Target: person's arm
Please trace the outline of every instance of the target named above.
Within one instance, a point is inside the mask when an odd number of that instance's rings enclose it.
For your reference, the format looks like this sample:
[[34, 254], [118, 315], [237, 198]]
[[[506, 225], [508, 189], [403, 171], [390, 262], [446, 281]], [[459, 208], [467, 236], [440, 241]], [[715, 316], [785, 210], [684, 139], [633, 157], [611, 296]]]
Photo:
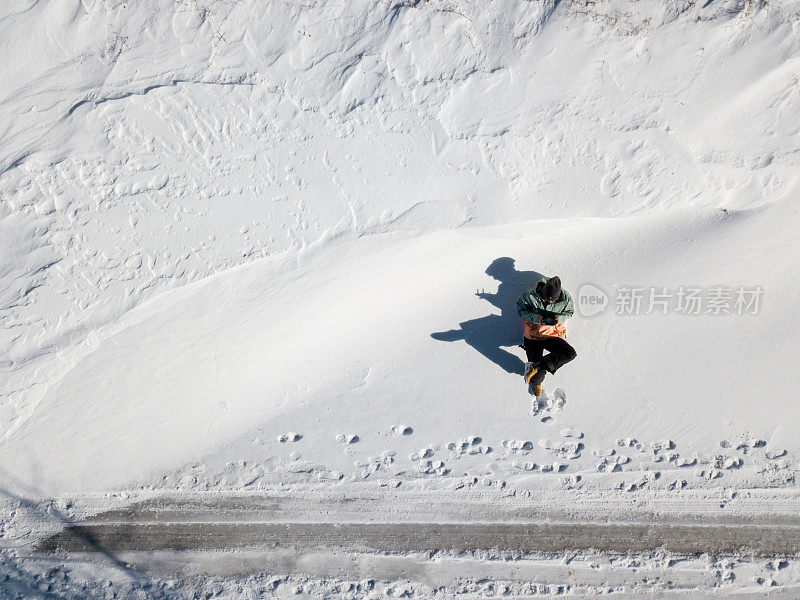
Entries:
[[574, 315], [574, 305], [573, 300], [571, 296], [568, 292], [564, 291], [563, 292], [566, 298], [566, 303], [565, 307], [561, 310], [557, 317], [558, 319], [558, 323], [562, 323]]
[[550, 310], [544, 309], [541, 311], [542, 319], [542, 323], [549, 325], [554, 325], [563, 323], [574, 314], [574, 305], [571, 297], [567, 292], [563, 292], [565, 296], [563, 306], [556, 310]]
[[528, 293], [524, 293], [517, 301], [517, 311], [519, 316], [524, 320], [531, 323], [537, 323], [540, 315], [536, 308], [532, 304], [528, 298]]

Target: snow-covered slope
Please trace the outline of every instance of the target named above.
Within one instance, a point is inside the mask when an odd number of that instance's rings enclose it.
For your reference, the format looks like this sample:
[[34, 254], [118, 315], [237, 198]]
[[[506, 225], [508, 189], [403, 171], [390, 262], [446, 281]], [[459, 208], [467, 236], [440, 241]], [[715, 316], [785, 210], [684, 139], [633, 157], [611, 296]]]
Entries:
[[[255, 2], [34, 2], [0, 9], [3, 54], [15, 59], [0, 75], [0, 319], [0, 447], [4, 485], [42, 494], [87, 492], [152, 485], [184, 488], [346, 482], [361, 480], [463, 482], [480, 475], [519, 486], [683, 486], [792, 484], [798, 452], [794, 379], [799, 363], [791, 308], [800, 297], [796, 236], [800, 133], [800, 25], [797, 2], [666, 2], [434, 2], [267, 3]], [[571, 320], [569, 336], [580, 357], [546, 382], [547, 397], [539, 407], [525, 392], [514, 300], [538, 273], [559, 274], [575, 297], [585, 283], [611, 294], [605, 314]], [[757, 315], [614, 315], [613, 297], [625, 288], [719, 287], [763, 290]]]
[[[11, 435], [15, 457], [5, 465], [69, 491], [115, 487], [195, 461], [209, 451], [236, 443], [222, 452], [227, 459], [248, 461], [251, 469], [273, 463], [279, 476], [261, 476], [276, 483], [297, 463], [280, 451], [279, 435], [295, 430], [304, 438], [289, 445], [317, 470], [362, 478], [359, 464], [388, 450], [398, 452], [398, 468], [413, 466], [407, 456], [431, 444], [453, 474], [508, 466], [503, 441], [553, 439], [564, 426], [584, 432], [585, 456], [569, 461], [569, 472], [592, 473], [598, 460], [588, 451], [615, 447], [617, 438], [635, 437], [644, 442], [673, 439], [682, 457], [719, 452], [718, 441], [747, 433], [784, 448], [794, 446], [797, 409], [785, 395], [799, 364], [788, 338], [775, 333], [792, 328], [792, 314], [768, 296], [758, 316], [669, 315], [575, 317], [570, 336], [581, 358], [552, 379], [566, 392], [567, 406], [553, 424], [527, 418], [531, 403], [520, 381], [519, 327], [512, 308], [522, 286], [540, 263], [565, 275], [566, 286], [589, 280], [607, 288], [628, 280], [634, 268], [640, 282], [676, 289], [683, 281], [735, 284], [744, 274], [739, 263], [730, 259], [730, 246], [758, 256], [775, 220], [796, 218], [796, 209], [779, 206], [739, 217], [691, 210], [625, 219], [534, 221], [486, 229], [439, 232], [399, 239], [384, 235], [343, 242], [285, 261], [257, 261], [157, 297], [93, 337], [90, 349], [43, 397], [39, 411]], [[445, 445], [470, 435], [479, 435], [494, 451], [475, 461], [454, 462]], [[782, 267], [750, 261], [746, 283], [756, 282], [768, 289], [782, 288]], [[770, 245], [774, 251], [798, 252], [800, 242], [788, 236]], [[358, 434], [360, 443], [344, 449], [336, 434]], [[525, 454], [537, 462], [549, 460], [549, 447]], [[407, 424], [414, 435], [395, 437], [392, 427]], [[499, 293], [475, 296], [475, 288], [491, 290], [499, 284]], [[779, 419], [768, 404], [783, 406]], [[602, 265], [586, 258], [603, 256]]]

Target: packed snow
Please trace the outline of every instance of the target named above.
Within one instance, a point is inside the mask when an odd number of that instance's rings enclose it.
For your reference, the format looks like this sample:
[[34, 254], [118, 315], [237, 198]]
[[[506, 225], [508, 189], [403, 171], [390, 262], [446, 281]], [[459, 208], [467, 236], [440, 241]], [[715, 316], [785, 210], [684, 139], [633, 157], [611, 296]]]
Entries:
[[[567, 511], [583, 498], [636, 505], [647, 493], [666, 498], [661, 515], [679, 515], [682, 496], [728, 509], [751, 493], [794, 500], [800, 461], [800, 410], [794, 384], [800, 365], [794, 307], [800, 300], [800, 214], [800, 2], [631, 0], [261, 2], [248, 0], [23, 1], [0, 7], [0, 281], [0, 467], [2, 569], [24, 597], [52, 585], [68, 598], [84, 593], [59, 575], [64, 563], [32, 554], [33, 543], [67, 523], [157, 494], [249, 493], [361, 495], [364, 490], [460, 499], [486, 493], [501, 514], [505, 503], [546, 500], [553, 511]], [[191, 597], [213, 587], [325, 596], [468, 594], [533, 594], [658, 592], [670, 573], [684, 590], [800, 589], [800, 563], [773, 568], [739, 558], [593, 555], [517, 557], [549, 575], [512, 585], [499, 556], [470, 556], [472, 574], [457, 572], [458, 556], [406, 557], [403, 568], [380, 556], [366, 579], [346, 564], [363, 559], [347, 553], [308, 558], [305, 574], [232, 573], [211, 556], [221, 580], [195, 579], [188, 590], [159, 574], [131, 574], [90, 559], [70, 566], [100, 598], [107, 580], [124, 597], [149, 589], [154, 597]], [[546, 381], [538, 399], [526, 390], [516, 299], [542, 275], [559, 275], [579, 308], [566, 329], [579, 357]], [[656, 585], [617, 568], [619, 560], [637, 560], [668, 573]], [[582, 565], [579, 586], [565, 589], [571, 559]], [[338, 577], [324, 575], [330, 564], [344, 565]]]

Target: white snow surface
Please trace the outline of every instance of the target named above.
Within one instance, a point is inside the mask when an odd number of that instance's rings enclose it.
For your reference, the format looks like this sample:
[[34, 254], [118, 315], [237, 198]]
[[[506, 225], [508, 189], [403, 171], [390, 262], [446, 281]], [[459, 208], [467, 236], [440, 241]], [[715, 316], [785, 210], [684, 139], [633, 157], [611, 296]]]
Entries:
[[[151, 489], [181, 490], [357, 486], [365, 480], [433, 488], [485, 485], [506, 489], [617, 490], [794, 487], [800, 454], [796, 304], [800, 301], [798, 215], [800, 183], [800, 5], [797, 1], [596, 1], [261, 2], [254, 0], [100, 2], [27, 0], [0, 6], [0, 324], [0, 486], [34, 498]], [[521, 326], [513, 303], [539, 274], [560, 276], [577, 301], [580, 286], [591, 283], [613, 296], [625, 288], [762, 288], [757, 314], [615, 314], [613, 301], [604, 314], [568, 321], [568, 338], [579, 358], [545, 381], [545, 396], [535, 401], [522, 382]]]
[[[796, 383], [800, 360], [794, 307], [800, 302], [800, 214], [800, 3], [796, 0], [497, 0], [296, 1], [222, 0], [17, 0], [0, 4], [0, 489], [0, 597], [353, 597], [596, 597], [641, 598], [677, 590], [684, 597], [798, 597], [800, 561], [780, 558], [643, 555], [379, 554], [326, 548], [300, 555], [273, 549], [69, 558], [31, 554], [32, 544], [68, 523], [139, 500], [274, 495], [305, 507], [316, 498], [343, 499], [340, 517], [373, 520], [359, 501], [382, 497], [395, 519], [445, 521], [452, 506], [479, 506], [476, 519], [497, 522], [521, 507], [540, 506], [543, 515], [604, 520], [690, 520], [790, 518], [797, 506], [800, 436]], [[515, 301], [541, 275], [559, 275], [580, 306], [581, 290], [602, 290], [610, 300], [601, 315], [576, 314], [566, 325], [578, 358], [545, 380], [542, 398], [530, 396], [521, 378], [524, 358]], [[679, 289], [762, 290], [757, 311], [688, 315], [674, 311]], [[643, 299], [641, 314], [617, 314], [616, 300], [632, 289], [669, 293], [667, 312]], [[299, 520], [336, 519], [309, 510]]]

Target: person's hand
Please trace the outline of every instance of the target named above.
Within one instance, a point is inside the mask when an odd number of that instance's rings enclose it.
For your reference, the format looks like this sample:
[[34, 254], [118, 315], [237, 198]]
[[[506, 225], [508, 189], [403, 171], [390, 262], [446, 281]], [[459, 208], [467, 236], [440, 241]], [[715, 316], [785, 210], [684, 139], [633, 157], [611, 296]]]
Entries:
[[557, 325], [558, 321], [557, 317], [555, 315], [551, 316], [552, 315], [548, 315], [546, 316], [540, 317], [541, 322], [545, 325], [553, 326]]

